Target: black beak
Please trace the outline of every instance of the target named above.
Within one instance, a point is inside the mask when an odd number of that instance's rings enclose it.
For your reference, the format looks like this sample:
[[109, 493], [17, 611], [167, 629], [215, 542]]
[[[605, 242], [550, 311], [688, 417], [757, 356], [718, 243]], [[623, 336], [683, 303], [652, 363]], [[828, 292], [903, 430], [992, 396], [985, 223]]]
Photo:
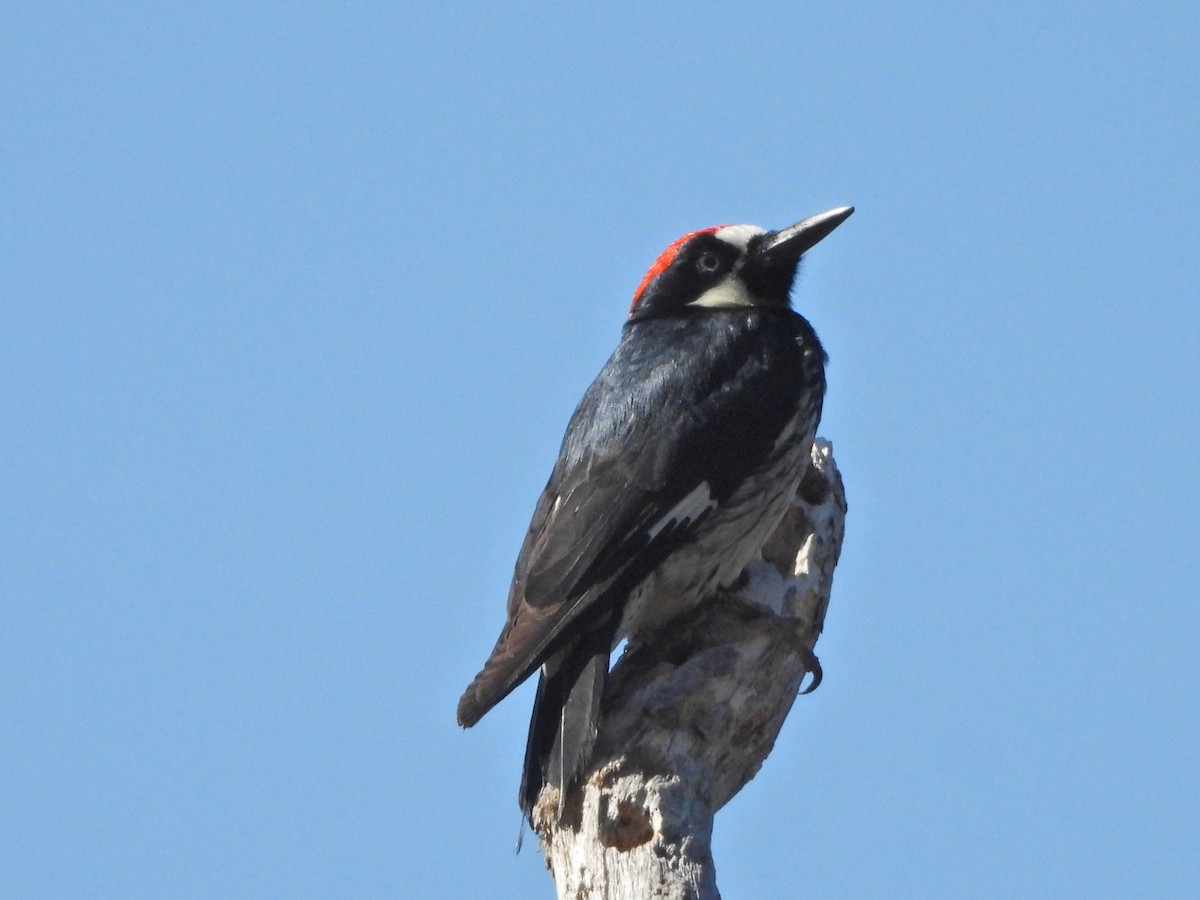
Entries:
[[854, 207], [843, 206], [816, 215], [776, 232], [766, 233], [756, 247], [752, 245], [741, 271], [741, 277], [753, 294], [766, 305], [788, 306], [790, 293], [801, 256], [830, 233], [854, 212]]
[[809, 250], [830, 233], [854, 212], [854, 207], [843, 206], [813, 216], [767, 236], [759, 248], [759, 253], [771, 258], [772, 262], [788, 260], [797, 262], [801, 255]]

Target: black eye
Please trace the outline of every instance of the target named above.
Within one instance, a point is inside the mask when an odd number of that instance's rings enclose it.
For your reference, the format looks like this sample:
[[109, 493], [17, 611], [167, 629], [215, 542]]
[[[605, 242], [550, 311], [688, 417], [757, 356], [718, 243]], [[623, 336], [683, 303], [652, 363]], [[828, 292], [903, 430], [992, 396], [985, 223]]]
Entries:
[[716, 271], [720, 268], [721, 262], [717, 255], [711, 252], [705, 252], [697, 259], [696, 264], [697, 270], [704, 273], [711, 273]]

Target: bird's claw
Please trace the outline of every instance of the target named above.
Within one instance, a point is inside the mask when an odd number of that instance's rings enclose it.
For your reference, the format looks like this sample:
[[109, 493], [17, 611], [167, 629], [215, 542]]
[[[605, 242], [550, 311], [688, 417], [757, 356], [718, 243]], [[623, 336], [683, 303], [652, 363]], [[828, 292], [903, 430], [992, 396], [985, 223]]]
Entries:
[[801, 695], [811, 694], [821, 684], [823, 677], [823, 671], [819, 659], [811, 649], [803, 645], [797, 648], [805, 667], [806, 674], [811, 674], [812, 680], [808, 687], [800, 691]]

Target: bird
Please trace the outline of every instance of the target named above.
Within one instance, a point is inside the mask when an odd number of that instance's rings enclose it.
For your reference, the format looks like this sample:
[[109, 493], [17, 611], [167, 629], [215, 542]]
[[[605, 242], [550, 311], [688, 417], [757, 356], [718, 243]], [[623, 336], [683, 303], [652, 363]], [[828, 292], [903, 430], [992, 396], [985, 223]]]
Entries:
[[506, 605], [506, 619], [494, 648], [457, 705], [457, 723], [469, 728], [540, 668], [517, 802], [530, 823], [543, 786], [556, 787], [558, 815], [562, 816], [566, 794], [580, 779], [595, 747], [611, 650], [624, 638], [633, 646], [651, 642], [669, 621], [736, 580], [781, 520], [808, 466], [826, 389], [826, 354], [811, 323], [792, 308], [791, 293], [801, 257], [855, 211], [843, 205], [773, 232], [754, 225], [723, 225], [690, 232], [671, 243], [654, 261], [636, 289], [617, 346], [574, 410], [518, 555]]

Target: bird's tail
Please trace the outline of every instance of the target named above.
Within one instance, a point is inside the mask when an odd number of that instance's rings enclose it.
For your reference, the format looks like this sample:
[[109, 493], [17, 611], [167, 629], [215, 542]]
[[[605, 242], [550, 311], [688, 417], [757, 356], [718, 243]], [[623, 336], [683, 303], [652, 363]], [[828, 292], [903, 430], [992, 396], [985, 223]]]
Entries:
[[562, 813], [567, 792], [578, 780], [590, 760], [597, 736], [603, 692], [608, 672], [609, 660], [615, 625], [586, 633], [577, 643], [566, 648], [542, 667], [530, 725], [519, 798], [521, 809], [532, 822], [533, 809], [543, 786], [548, 785], [558, 788], [558, 815]]

